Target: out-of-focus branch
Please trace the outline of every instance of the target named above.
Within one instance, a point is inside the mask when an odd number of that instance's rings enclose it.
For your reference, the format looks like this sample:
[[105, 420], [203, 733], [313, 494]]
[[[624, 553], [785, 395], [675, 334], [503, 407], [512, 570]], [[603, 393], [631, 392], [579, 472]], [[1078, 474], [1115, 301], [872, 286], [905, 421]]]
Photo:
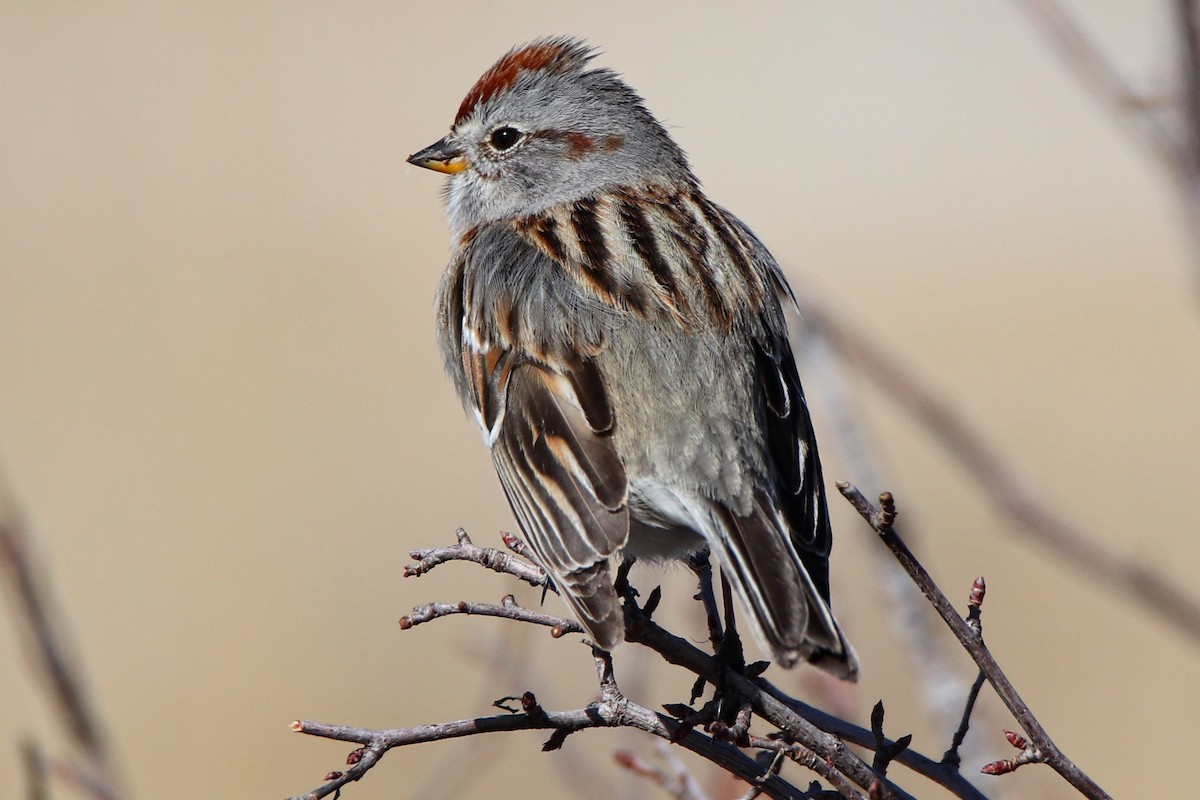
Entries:
[[[1200, 60], [1196, 0], [1173, 0], [1180, 44], [1177, 88], [1169, 98], [1151, 98], [1134, 88], [1076, 17], [1061, 0], [1014, 0], [1080, 82], [1150, 149], [1179, 192], [1195, 247], [1200, 248]], [[1197, 275], [1200, 279], [1200, 259], [1196, 259]]]
[[1187, 122], [1188, 137], [1184, 144], [1187, 154], [1185, 159], [1192, 178], [1194, 191], [1200, 181], [1200, 9], [1196, 0], [1174, 0], [1180, 34], [1182, 97], [1183, 114]]
[[[1059, 749], [999, 666], [977, 630], [961, 617], [933, 579], [893, 530], [896, 511], [891, 493], [880, 494], [881, 508], [876, 508], [851, 483], [839, 482], [838, 489], [859, 512], [893, 554], [981, 670], [1011, 713], [1028, 735], [1031, 743], [1023, 743], [1026, 754], [1022, 763], [1046, 763], [1089, 800], [1111, 800], [1110, 796]], [[1015, 766], [1006, 770], [986, 769], [991, 775], [1011, 771]]]
[[69, 637], [62, 623], [55, 615], [49, 584], [35, 562], [29, 531], [5, 482], [0, 475], [0, 574], [9, 591], [14, 616], [23, 636], [24, 646], [35, 676], [45, 689], [47, 698], [84, 763], [68, 766], [79, 787], [96, 800], [116, 800], [123, 795], [118, 771], [109, 751], [101, 723], [85, 685], [79, 665], [70, 655]]
[[659, 742], [656, 748], [656, 753], [663, 762], [663, 767], [645, 760], [640, 754], [627, 750], [619, 750], [614, 753], [614, 759], [617, 764], [632, 773], [646, 779], [677, 800], [709, 800], [681, 760], [677, 758], [667, 743]]
[[1061, 0], [1013, 0], [1043, 36], [1059, 58], [1068, 66], [1082, 84], [1122, 122], [1133, 129], [1170, 170], [1176, 169], [1181, 152], [1181, 144], [1171, 127], [1162, 117], [1163, 102], [1151, 102], [1123, 76], [1112, 60]]
[[1015, 471], [953, 407], [873, 343], [818, 305], [806, 302], [802, 310], [808, 324], [825, 336], [847, 365], [854, 367], [878, 386], [891, 399], [923, 425], [937, 443], [943, 446], [978, 484], [1001, 513], [1018, 524], [1013, 530], [1023, 532], [1071, 565], [1099, 578], [1099, 583], [1118, 588], [1157, 617], [1169, 622], [1195, 642], [1200, 644], [1200, 603], [1188, 593], [1129, 554], [1117, 554], [1044, 501], [1026, 480]]
[[25, 779], [25, 800], [48, 800], [49, 796], [47, 759], [36, 742], [29, 740], [22, 743], [22, 760]]

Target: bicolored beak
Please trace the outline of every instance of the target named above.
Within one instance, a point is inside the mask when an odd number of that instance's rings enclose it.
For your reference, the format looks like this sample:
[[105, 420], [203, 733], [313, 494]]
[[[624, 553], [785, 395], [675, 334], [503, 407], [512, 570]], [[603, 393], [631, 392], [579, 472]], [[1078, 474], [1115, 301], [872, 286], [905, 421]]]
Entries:
[[408, 163], [421, 167], [448, 174], [454, 174], [464, 170], [468, 167], [469, 163], [461, 149], [455, 144], [451, 142], [447, 136], [430, 146], [408, 157]]

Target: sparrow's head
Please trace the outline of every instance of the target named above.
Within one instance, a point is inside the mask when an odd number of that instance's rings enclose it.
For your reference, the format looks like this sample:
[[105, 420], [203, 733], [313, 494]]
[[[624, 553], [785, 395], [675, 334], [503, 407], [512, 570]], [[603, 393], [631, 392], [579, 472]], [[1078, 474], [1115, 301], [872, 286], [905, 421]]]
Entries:
[[586, 69], [596, 52], [581, 40], [557, 37], [540, 39], [510, 51], [482, 75], [463, 100], [449, 135], [407, 159], [410, 163], [449, 174], [448, 203], [452, 226], [460, 234], [484, 223], [524, 217], [561, 203], [587, 198], [611, 188], [694, 182], [685, 156], [631, 88], [609, 69]]

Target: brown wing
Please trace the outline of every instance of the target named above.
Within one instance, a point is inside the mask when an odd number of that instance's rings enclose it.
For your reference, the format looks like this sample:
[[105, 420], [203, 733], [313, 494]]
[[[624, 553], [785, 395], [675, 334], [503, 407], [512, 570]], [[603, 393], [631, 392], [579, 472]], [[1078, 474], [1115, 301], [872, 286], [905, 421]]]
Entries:
[[550, 570], [576, 614], [602, 647], [611, 648], [623, 638], [623, 616], [613, 588], [608, 559], [624, 545], [628, 534], [627, 483], [624, 468], [611, 439], [612, 413], [592, 362], [581, 363], [572, 374], [560, 374], [528, 361], [512, 370], [507, 383], [506, 411], [497, 428], [491, 451], [497, 472], [514, 513], [541, 563]]
[[[600, 646], [611, 648], [624, 636], [623, 616], [613, 589], [608, 560], [625, 544], [628, 535], [627, 478], [612, 437], [615, 419], [602, 376], [590, 357], [547, 336], [562, 328], [562, 320], [570, 319], [570, 301], [560, 267], [510, 231], [482, 230], [444, 279], [439, 298], [443, 348], [449, 370], [459, 385], [466, 404], [485, 432], [505, 494], [534, 553], [553, 577], [570, 605]], [[582, 338], [593, 354], [599, 346], [600, 335], [594, 332]], [[555, 321], [538, 317], [554, 310]]]

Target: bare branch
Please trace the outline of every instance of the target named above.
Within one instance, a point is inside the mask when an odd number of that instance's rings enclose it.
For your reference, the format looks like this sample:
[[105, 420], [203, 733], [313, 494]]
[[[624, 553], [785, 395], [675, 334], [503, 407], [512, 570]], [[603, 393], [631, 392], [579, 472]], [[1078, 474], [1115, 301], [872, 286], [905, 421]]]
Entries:
[[[640, 643], [656, 651], [668, 662], [680, 666], [702, 677], [712, 685], [723, 685], [738, 696], [749, 699], [754, 712], [789, 737], [815, 752], [857, 785], [865, 788], [880, 777], [836, 736], [824, 732], [766, 689], [767, 683], [760, 678], [752, 680], [736, 672], [728, 670], [721, 661], [700, 651], [689, 642], [672, 634], [638, 613], [630, 614], [627, 603], [627, 641]], [[888, 786], [899, 798], [911, 798], [908, 794], [893, 784]], [[969, 796], [981, 796], [971, 786]]]
[[[314, 800], [331, 795], [348, 783], [358, 780], [375, 765], [386, 752], [394, 747], [488, 733], [523, 730], [554, 730], [546, 746], [560, 746], [567, 735], [584, 729], [600, 727], [632, 727], [678, 743], [747, 781], [754, 781], [762, 772], [760, 765], [733, 747], [692, 730], [678, 738], [678, 723], [666, 715], [658, 714], [630, 701], [620, 693], [612, 674], [611, 657], [601, 651], [594, 651], [602, 690], [599, 702], [585, 708], [563, 712], [554, 712], [543, 710], [530, 693], [524, 694], [521, 713], [478, 718], [390, 730], [377, 730], [296, 720], [292, 725], [293, 730], [311, 735], [360, 744], [361, 748], [352, 752], [349, 769], [330, 774], [323, 785], [291, 800]], [[776, 776], [762, 782], [764, 794], [781, 800], [802, 800], [809, 796]]]
[[[536, 587], [548, 587], [552, 585], [546, 573], [538, 566], [494, 548], [481, 548], [474, 545], [465, 530], [459, 528], [456, 532], [458, 543], [452, 546], [411, 551], [410, 556], [418, 561], [404, 568], [404, 577], [417, 577], [448, 561], [461, 560], [479, 564], [497, 572], [512, 575]], [[522, 553], [524, 545], [512, 536], [514, 552]]]
[[[831, 715], [787, 695], [766, 680], [758, 679], [757, 683], [777, 700], [791, 708], [822, 730], [835, 736], [850, 744], [870, 749], [876, 747], [872, 731]], [[949, 790], [957, 797], [973, 800], [986, 800], [985, 795], [963, 777], [958, 771], [956, 766], [933, 760], [910, 748], [903, 751], [896, 757], [895, 761]]]
[[579, 623], [519, 606], [512, 595], [506, 595], [502, 600], [501, 605], [496, 605], [462, 601], [453, 604], [431, 603], [416, 607], [410, 614], [402, 617], [399, 622], [401, 628], [405, 630], [442, 617], [459, 614], [498, 617], [550, 627], [553, 636], [558, 637], [568, 633], [583, 633], [583, 628]]
[[[682, 666], [712, 685], [723, 685], [746, 703], [747, 707], [800, 745], [828, 760], [831, 766], [865, 789], [882, 778], [846, 747], [844, 741], [872, 749], [878, 745], [872, 733], [791, 698], [762, 678], [752, 678], [728, 670], [726, 663], [701, 651], [689, 642], [666, 631], [652, 621], [646, 611], [627, 601], [627, 640], [648, 646], [670, 663]], [[478, 613], [531, 622], [552, 627], [566, 626], [579, 631], [576, 623], [518, 607], [509, 597], [502, 606], [468, 603], [427, 605], [419, 607], [401, 625], [407, 627], [451, 614]], [[894, 757], [897, 762], [949, 789], [955, 796], [972, 800], [985, 800], [984, 796], [954, 769], [907, 748]], [[897, 787], [888, 785], [892, 795], [898, 798], [911, 797]]]
[[1036, 754], [1028, 760], [1044, 761], [1086, 797], [1096, 800], [1111, 800], [1108, 794], [1062, 752], [1055, 744], [1006, 676], [977, 632], [961, 618], [936, 583], [892, 529], [896, 511], [891, 493], [880, 494], [880, 508], [876, 508], [851, 483], [839, 482], [837, 487], [880, 537], [974, 660], [1032, 742]]
[[775, 752], [805, 767], [821, 776], [840, 794], [848, 800], [866, 800], [863, 794], [855, 790], [842, 774], [832, 767], [812, 750], [795, 743], [790, 743], [777, 739], [765, 738], [751, 735], [748, 742], [750, 746]]

